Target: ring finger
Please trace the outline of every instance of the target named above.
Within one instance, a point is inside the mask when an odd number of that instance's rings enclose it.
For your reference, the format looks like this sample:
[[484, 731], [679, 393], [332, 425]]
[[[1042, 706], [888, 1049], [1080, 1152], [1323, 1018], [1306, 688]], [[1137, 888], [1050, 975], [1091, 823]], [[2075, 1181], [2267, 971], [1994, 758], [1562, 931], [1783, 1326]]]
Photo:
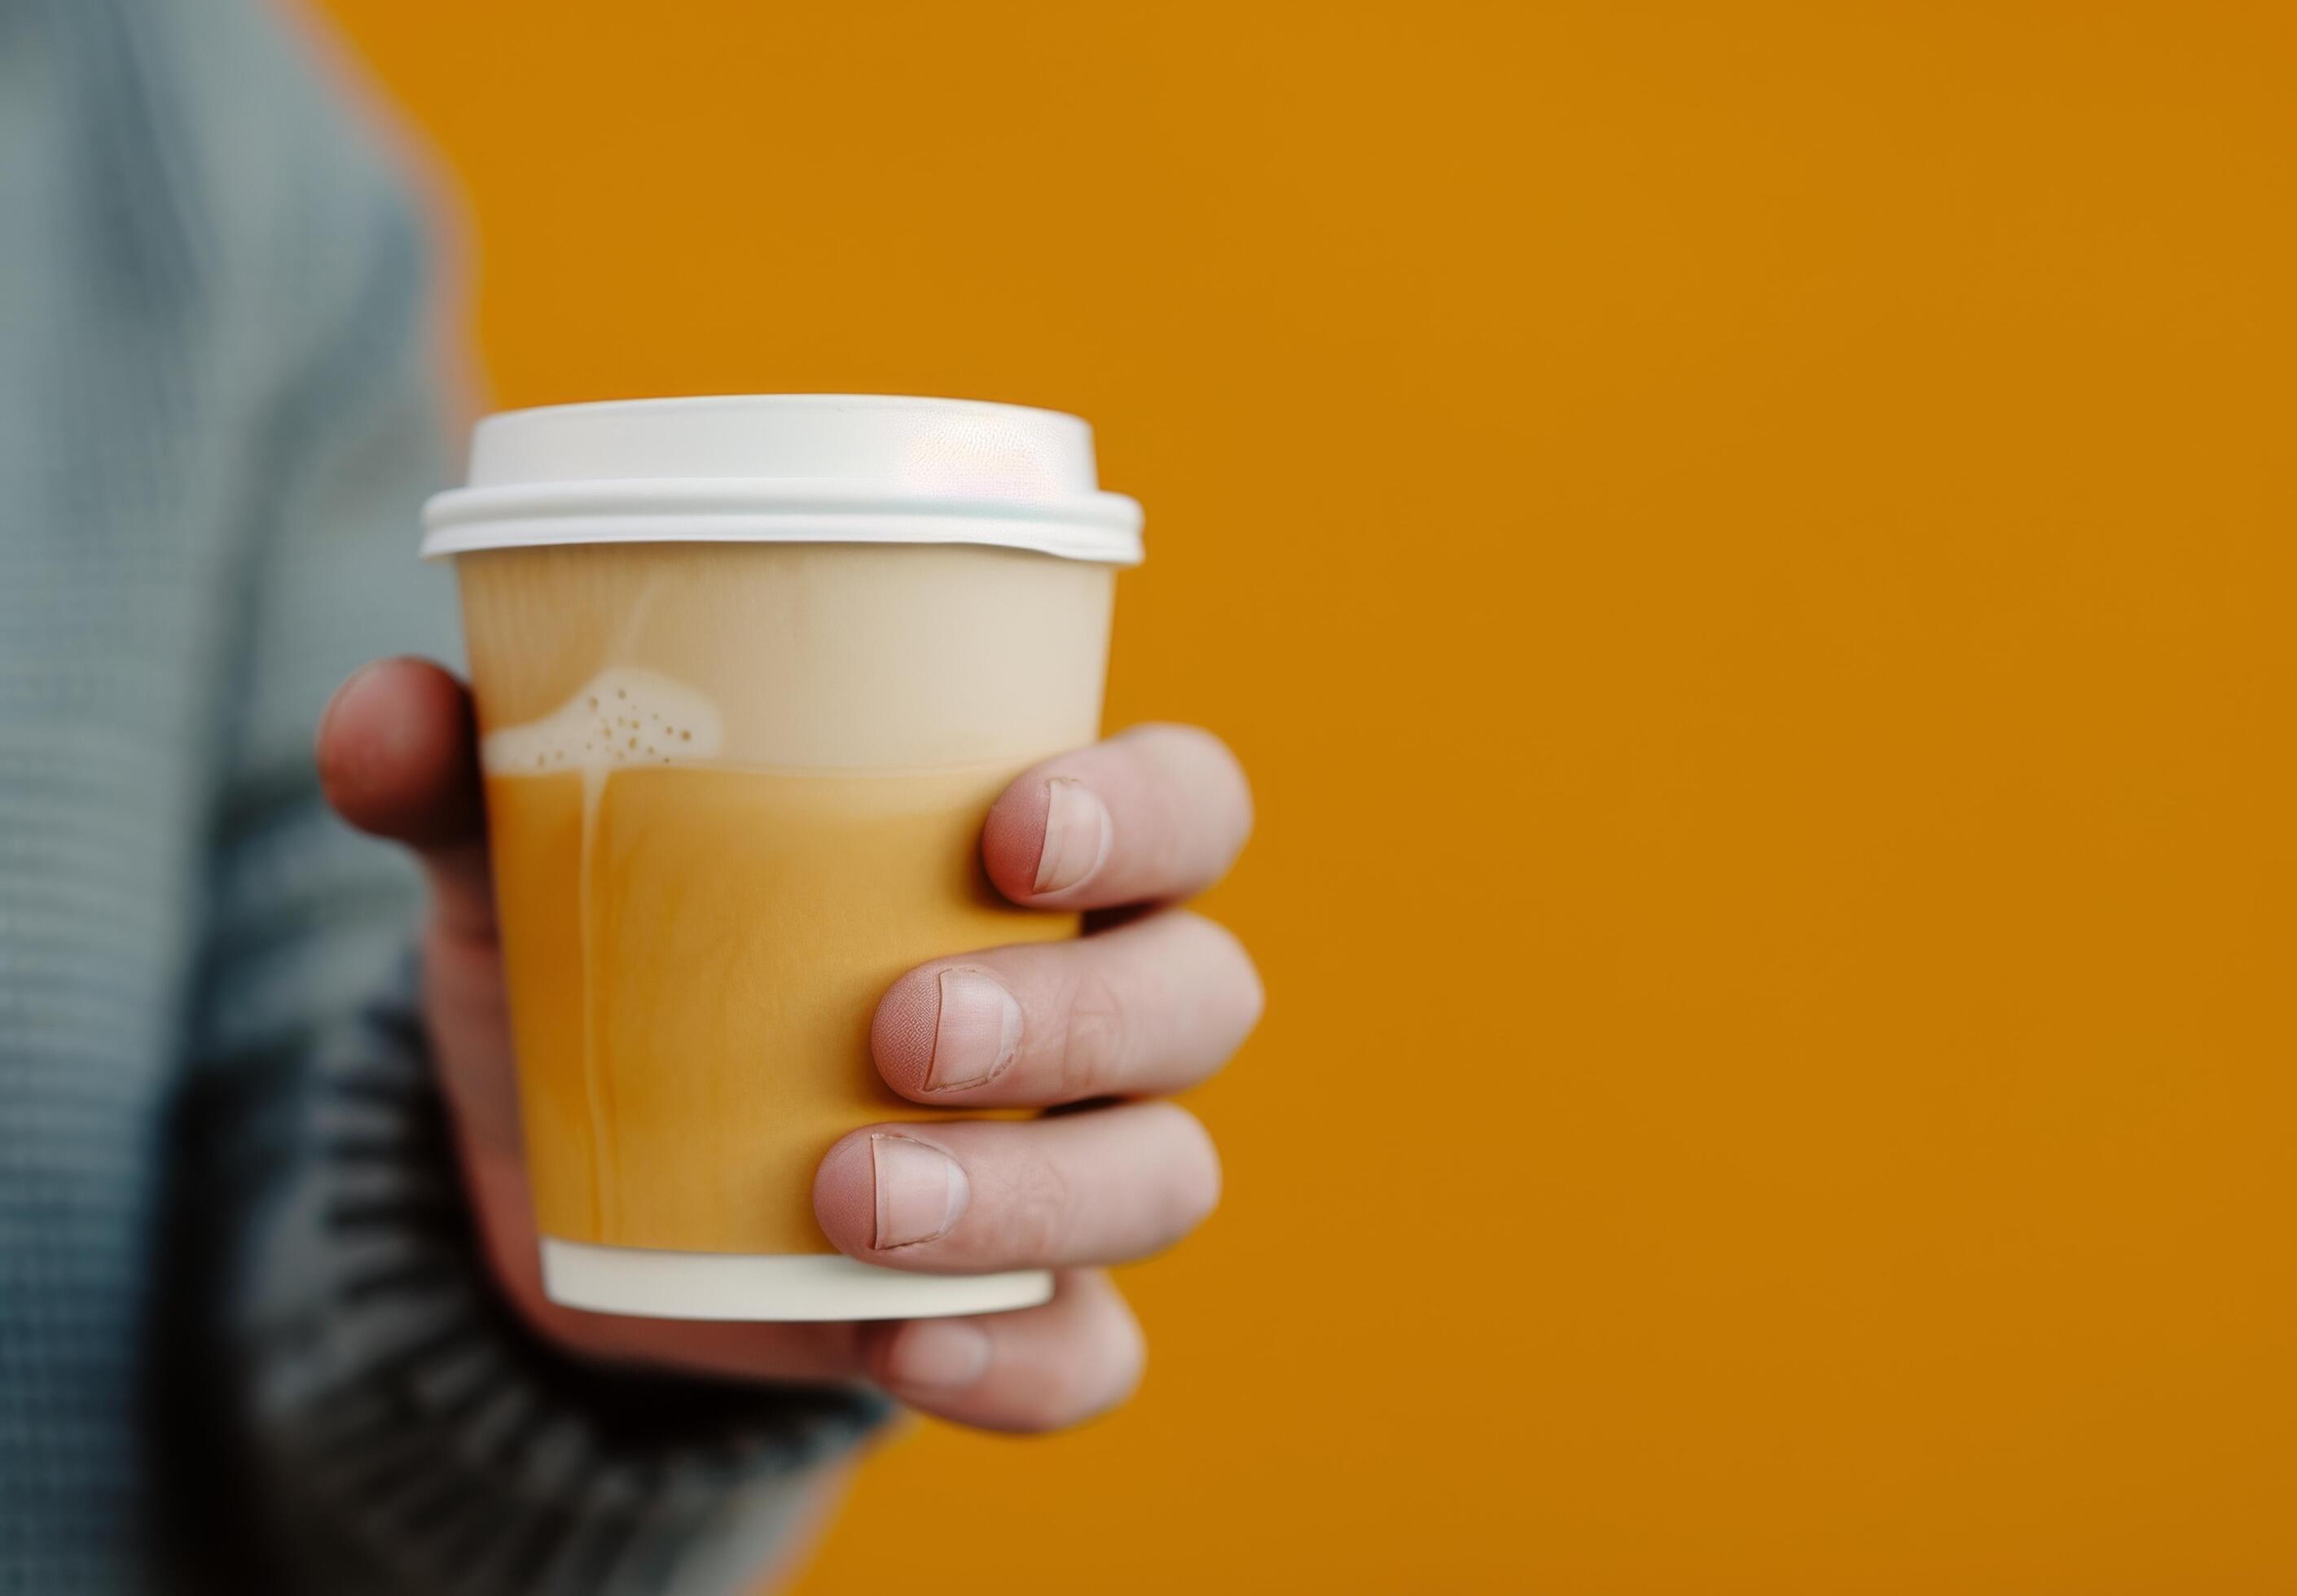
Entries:
[[925, 1272], [976, 1272], [1122, 1262], [1155, 1253], [1185, 1235], [1212, 1212], [1220, 1190], [1219, 1164], [1210, 1139], [1192, 1115], [1171, 1104], [1148, 1102], [1031, 1122], [985, 1121], [883, 1123], [851, 1133], [832, 1148], [817, 1170], [814, 1209], [827, 1236], [840, 1250], [866, 1263]]

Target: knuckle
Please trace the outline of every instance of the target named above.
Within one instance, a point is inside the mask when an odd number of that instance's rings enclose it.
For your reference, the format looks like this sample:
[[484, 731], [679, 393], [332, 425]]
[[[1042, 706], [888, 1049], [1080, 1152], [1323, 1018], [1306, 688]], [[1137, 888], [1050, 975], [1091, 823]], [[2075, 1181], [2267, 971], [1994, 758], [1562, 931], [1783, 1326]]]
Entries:
[[1256, 963], [1242, 939], [1226, 926], [1193, 912], [1189, 911], [1200, 934], [1218, 945], [1217, 961], [1225, 976], [1224, 986], [1228, 1000], [1234, 1009], [1233, 1025], [1239, 1041], [1257, 1026], [1266, 1009], [1266, 987]]
[[1124, 736], [1160, 741], [1167, 746], [1208, 764], [1217, 764], [1235, 772], [1241, 778], [1242, 764], [1227, 742], [1215, 732], [1201, 725], [1171, 721], [1151, 721], [1131, 728]]
[[1243, 954], [1239, 967], [1241, 976], [1241, 1004], [1239, 1037], [1248, 1036], [1256, 1029], [1265, 1015], [1267, 1004], [1266, 986], [1256, 964], [1248, 954]]
[[1028, 1420], [1032, 1427], [1042, 1431], [1059, 1429], [1080, 1421], [1091, 1412], [1091, 1402], [1080, 1360], [1074, 1355], [1050, 1362], [1028, 1405]]
[[1063, 1098], [1073, 1100], [1102, 1095], [1115, 1090], [1123, 1074], [1130, 1028], [1116, 990], [1103, 975], [1089, 971], [1080, 975], [1070, 991], [1065, 1019], [1062, 1049], [1058, 1072], [1059, 1090]]
[[1147, 1363], [1147, 1343], [1145, 1334], [1136, 1319], [1128, 1311], [1120, 1315], [1121, 1341], [1110, 1388], [1102, 1405], [1104, 1409], [1116, 1407], [1130, 1400], [1139, 1389], [1145, 1377]]
[[1226, 788], [1235, 803], [1243, 831], [1248, 834], [1253, 818], [1254, 802], [1249, 779], [1242, 761], [1225, 739], [1205, 727], [1181, 723], [1158, 721], [1137, 725], [1122, 733], [1116, 741], [1132, 744], [1139, 758], [1165, 765], [1168, 780], [1178, 779], [1191, 788]]
[[1157, 1106], [1152, 1111], [1166, 1118], [1173, 1151], [1166, 1162], [1162, 1209], [1165, 1233], [1176, 1237], [1191, 1231], [1214, 1213], [1223, 1188], [1222, 1166], [1216, 1146], [1202, 1123], [1186, 1110], [1169, 1104]]
[[1256, 816], [1256, 801], [1248, 774], [1241, 760], [1225, 742], [1209, 733], [1206, 733], [1217, 769], [1232, 789], [1236, 824], [1235, 846], [1240, 850], [1253, 830]]
[[1203, 728], [1183, 728], [1194, 747], [1206, 797], [1226, 787], [1225, 810], [1232, 825], [1231, 851], [1240, 851], [1254, 827], [1255, 801], [1247, 772], [1233, 749], [1219, 736]]
[[1091, 1338], [1082, 1338], [1062, 1356], [1047, 1361], [1026, 1403], [1023, 1420], [1028, 1427], [1040, 1431], [1058, 1430], [1083, 1423], [1124, 1403], [1138, 1390], [1145, 1366], [1145, 1340], [1131, 1314], [1121, 1312]]
[[1037, 1158], [1024, 1164], [1011, 1176], [1002, 1195], [1004, 1211], [999, 1225], [1002, 1246], [1017, 1261], [1043, 1262], [1064, 1256], [1070, 1230], [1072, 1200], [1069, 1182], [1060, 1168], [1048, 1161]]

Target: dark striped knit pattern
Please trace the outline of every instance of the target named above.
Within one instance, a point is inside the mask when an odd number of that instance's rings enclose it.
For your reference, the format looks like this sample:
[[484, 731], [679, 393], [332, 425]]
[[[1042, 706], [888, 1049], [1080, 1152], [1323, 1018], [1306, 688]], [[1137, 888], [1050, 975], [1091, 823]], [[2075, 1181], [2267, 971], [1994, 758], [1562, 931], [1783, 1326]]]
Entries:
[[332, 90], [254, 0], [0, 0], [0, 1596], [200, 1588], [367, 1592], [738, 1590], [782, 1525], [808, 1466], [848, 1444], [880, 1409], [852, 1392], [761, 1391], [605, 1374], [553, 1356], [505, 1317], [478, 1275], [404, 968], [415, 899], [405, 867], [325, 817], [309, 766], [310, 730], [332, 686], [372, 655], [453, 649], [447, 580], [411, 558], [417, 503], [447, 475], [426, 373], [421, 242], [389, 175], [345, 122]]

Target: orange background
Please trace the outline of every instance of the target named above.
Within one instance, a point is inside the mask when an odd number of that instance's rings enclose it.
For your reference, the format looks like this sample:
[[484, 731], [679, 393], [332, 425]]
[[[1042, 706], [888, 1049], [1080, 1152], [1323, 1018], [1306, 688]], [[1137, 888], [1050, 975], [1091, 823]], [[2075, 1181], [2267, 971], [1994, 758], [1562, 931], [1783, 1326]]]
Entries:
[[1213, 908], [1256, 946], [1273, 996], [1264, 1033], [1197, 1102], [1231, 1159], [1227, 1204], [1199, 1240], [1126, 1278], [1154, 1339], [1150, 1382], [1132, 1409], [1074, 1437], [1018, 1444], [929, 1427], [870, 1464], [802, 1592], [1532, 1591], [1563, 1592], [2277, 1592], [2297, 1589], [2297, 773], [2290, 715], [2297, 114], [2287, 9], [2271, 4], [816, 4], [332, 0], [332, 7], [459, 178], [473, 220], [477, 334], [501, 402], [722, 390], [875, 390], [992, 396], [1078, 410], [1099, 424], [1106, 480], [1148, 504], [1151, 562], [1122, 584], [1111, 719], [1197, 718], [1231, 736], [1257, 776], [1264, 832]]

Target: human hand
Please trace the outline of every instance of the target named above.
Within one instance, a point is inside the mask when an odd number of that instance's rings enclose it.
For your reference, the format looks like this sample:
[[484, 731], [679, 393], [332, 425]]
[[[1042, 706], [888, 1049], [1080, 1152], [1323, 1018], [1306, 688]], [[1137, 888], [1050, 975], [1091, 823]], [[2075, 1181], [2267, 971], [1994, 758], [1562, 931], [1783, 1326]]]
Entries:
[[980, 1427], [1033, 1432], [1076, 1423], [1123, 1401], [1138, 1383], [1144, 1351], [1137, 1323], [1099, 1267], [1158, 1252], [1201, 1222], [1218, 1198], [1219, 1164], [1206, 1131], [1184, 1109], [1149, 1099], [1194, 1083], [1220, 1067], [1256, 1023], [1263, 999], [1253, 965], [1233, 935], [1174, 903], [1224, 874], [1249, 832], [1252, 805], [1240, 769], [1219, 741], [1194, 728], [1150, 725], [1044, 762], [1015, 780], [992, 806], [981, 843], [989, 878], [1025, 908], [1092, 913], [1106, 927], [1079, 941], [1014, 946], [934, 960], [901, 977], [877, 1006], [870, 1040], [879, 1074], [899, 1095], [936, 1108], [1074, 1107], [1038, 1120], [885, 1124], [855, 1130], [828, 1149], [815, 1176], [815, 1213], [830, 1242], [854, 1258], [902, 1270], [969, 1273], [1043, 1267], [1058, 1270], [1056, 1296], [1040, 1308], [974, 1318], [827, 1325], [720, 1323], [619, 1317], [561, 1307], [545, 1298], [518, 1120], [512, 1046], [487, 857], [473, 712], [464, 687], [435, 664], [399, 658], [369, 665], [343, 684], [322, 720], [316, 753], [326, 797], [349, 822], [412, 848], [431, 879], [432, 909], [422, 937], [424, 1008], [484, 1252], [505, 1296], [541, 1335], [577, 1354], [727, 1377], [806, 1381], [869, 1377], [917, 1408]]

